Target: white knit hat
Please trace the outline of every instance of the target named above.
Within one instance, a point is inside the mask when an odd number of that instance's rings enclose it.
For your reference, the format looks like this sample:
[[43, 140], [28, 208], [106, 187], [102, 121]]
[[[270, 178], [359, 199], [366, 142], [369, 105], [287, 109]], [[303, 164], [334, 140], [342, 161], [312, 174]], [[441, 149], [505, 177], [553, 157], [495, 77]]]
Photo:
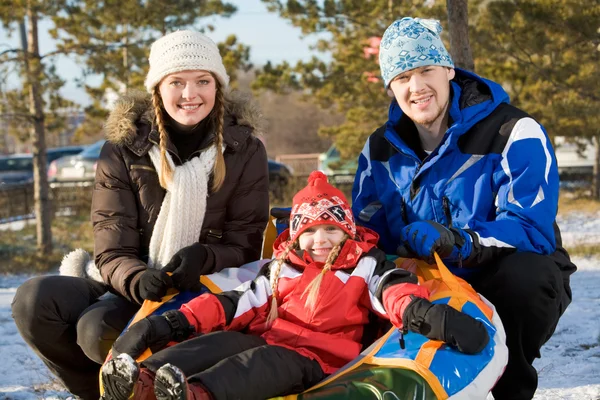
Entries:
[[228, 87], [229, 77], [226, 72], [218, 47], [210, 38], [201, 33], [188, 30], [183, 30], [171, 33], [160, 38], [152, 44], [149, 59], [150, 68], [145, 80], [145, 86], [148, 92], [152, 93], [153, 89], [165, 76], [177, 72], [189, 70], [205, 70], [213, 73], [217, 78], [223, 87]]

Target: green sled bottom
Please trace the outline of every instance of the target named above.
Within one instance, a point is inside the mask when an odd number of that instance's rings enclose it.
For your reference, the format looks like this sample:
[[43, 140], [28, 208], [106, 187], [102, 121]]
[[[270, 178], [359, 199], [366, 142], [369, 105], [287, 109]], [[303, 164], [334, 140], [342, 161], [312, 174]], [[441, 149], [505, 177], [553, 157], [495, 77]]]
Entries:
[[369, 399], [392, 400], [437, 400], [433, 391], [425, 380], [414, 371], [398, 368], [383, 367], [364, 364], [354, 370], [343, 375], [322, 387], [304, 394], [298, 395], [298, 399]]

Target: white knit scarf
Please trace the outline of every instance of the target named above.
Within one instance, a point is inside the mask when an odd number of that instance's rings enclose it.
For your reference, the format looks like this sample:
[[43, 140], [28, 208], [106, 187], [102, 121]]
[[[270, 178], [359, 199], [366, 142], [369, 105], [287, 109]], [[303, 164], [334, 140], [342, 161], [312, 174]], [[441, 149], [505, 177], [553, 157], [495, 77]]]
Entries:
[[[167, 186], [167, 192], [164, 198], [150, 241], [148, 267], [159, 269], [166, 265], [177, 251], [198, 241], [205, 215], [208, 191], [208, 182], [216, 159], [216, 146], [213, 145], [195, 157], [179, 166], [175, 166], [169, 152], [165, 155], [174, 172], [171, 182]], [[158, 174], [162, 172], [160, 150], [156, 145], [151, 148], [149, 154]]]

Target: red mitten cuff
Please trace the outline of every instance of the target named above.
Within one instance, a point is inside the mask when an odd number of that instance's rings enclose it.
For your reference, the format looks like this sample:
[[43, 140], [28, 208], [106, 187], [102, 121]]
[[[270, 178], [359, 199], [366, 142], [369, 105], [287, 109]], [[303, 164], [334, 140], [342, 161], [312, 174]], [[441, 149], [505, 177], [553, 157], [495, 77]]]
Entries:
[[196, 333], [208, 333], [223, 327], [226, 325], [226, 317], [223, 307], [215, 295], [207, 293], [195, 298], [187, 303], [183, 304], [179, 310], [185, 315], [188, 321], [194, 328]]

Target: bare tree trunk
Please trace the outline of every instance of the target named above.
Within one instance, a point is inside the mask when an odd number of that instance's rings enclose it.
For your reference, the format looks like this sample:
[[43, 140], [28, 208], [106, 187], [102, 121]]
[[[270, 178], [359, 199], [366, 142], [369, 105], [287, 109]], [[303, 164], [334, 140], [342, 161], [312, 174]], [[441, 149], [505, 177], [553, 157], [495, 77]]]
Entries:
[[600, 132], [593, 137], [593, 143], [595, 146], [595, 161], [593, 171], [592, 194], [592, 198], [600, 200]]
[[33, 120], [33, 125], [31, 129], [31, 136], [34, 170], [34, 206], [37, 228], [37, 250], [40, 255], [48, 255], [52, 250], [51, 215], [51, 208], [47, 176], [46, 159], [46, 150], [42, 93], [40, 82], [42, 74], [42, 66], [39, 52], [37, 22], [37, 13], [30, 0], [27, 4], [27, 17], [28, 21], [27, 34], [27, 48], [24, 52], [25, 75], [29, 94], [29, 110]]
[[123, 45], [122, 52], [124, 72], [125, 78], [124, 76], [122, 92], [126, 93], [129, 87], [130, 82], [129, 81], [129, 70], [128, 47], [128, 38], [129, 32], [127, 23], [124, 26], [124, 34], [122, 39]]
[[469, 42], [468, 25], [468, 0], [447, 0], [447, 9], [449, 25], [450, 45], [450, 52], [456, 66], [467, 70], [474, 71], [474, 62]]

